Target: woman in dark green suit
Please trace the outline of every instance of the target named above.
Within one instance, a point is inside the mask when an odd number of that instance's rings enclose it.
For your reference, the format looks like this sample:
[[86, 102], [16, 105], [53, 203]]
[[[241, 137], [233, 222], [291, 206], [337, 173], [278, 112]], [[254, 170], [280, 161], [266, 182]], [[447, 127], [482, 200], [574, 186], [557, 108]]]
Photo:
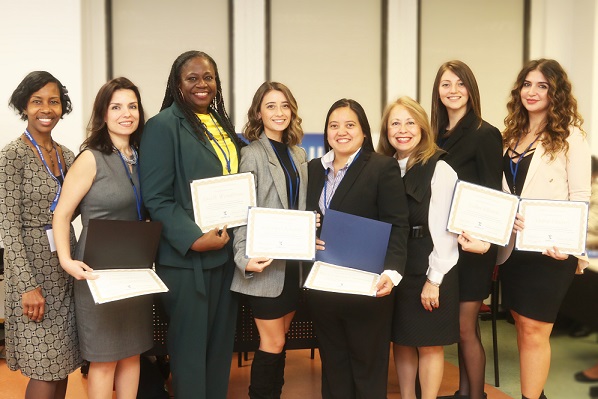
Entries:
[[174, 392], [177, 399], [197, 398], [226, 399], [235, 328], [237, 304], [230, 289], [234, 268], [230, 237], [225, 225], [222, 230], [202, 231], [194, 221], [190, 184], [192, 180], [237, 173], [240, 144], [225, 109], [216, 62], [208, 55], [198, 51], [189, 51], [180, 55], [173, 63], [160, 113], [148, 121], [140, 149], [140, 168], [143, 199], [152, 219], [164, 224], [156, 264], [157, 272], [170, 290], [163, 297], [165, 308], [170, 320], [167, 343], [170, 358]]

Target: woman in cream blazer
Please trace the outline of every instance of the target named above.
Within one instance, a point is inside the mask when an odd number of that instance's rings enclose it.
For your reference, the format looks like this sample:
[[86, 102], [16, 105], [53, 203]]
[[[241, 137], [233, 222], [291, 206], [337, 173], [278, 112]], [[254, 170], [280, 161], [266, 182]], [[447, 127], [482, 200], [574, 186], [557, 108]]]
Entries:
[[[589, 201], [591, 188], [591, 160], [590, 151], [581, 127], [583, 120], [577, 111], [577, 103], [571, 92], [571, 85], [564, 70], [555, 60], [539, 59], [528, 63], [519, 74], [508, 104], [509, 115], [504, 119], [506, 128], [503, 133], [504, 157], [503, 189], [522, 198]], [[531, 399], [546, 398], [543, 391], [550, 367], [550, 335], [559, 307], [576, 271], [581, 271], [588, 263], [584, 257], [578, 258], [561, 253], [556, 247], [548, 248], [543, 253], [513, 250], [513, 236], [511, 243], [499, 251], [500, 276], [503, 286], [503, 305], [510, 310], [515, 320], [520, 361], [522, 398]], [[515, 229], [519, 230], [525, 227], [523, 217], [518, 215]]]

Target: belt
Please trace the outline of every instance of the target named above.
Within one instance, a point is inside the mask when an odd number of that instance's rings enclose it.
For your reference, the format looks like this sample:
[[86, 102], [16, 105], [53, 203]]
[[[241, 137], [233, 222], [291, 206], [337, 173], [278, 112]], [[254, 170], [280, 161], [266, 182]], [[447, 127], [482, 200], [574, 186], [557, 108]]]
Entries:
[[423, 238], [429, 235], [429, 230], [427, 226], [420, 225], [418, 226], [412, 226], [410, 227], [409, 238]]

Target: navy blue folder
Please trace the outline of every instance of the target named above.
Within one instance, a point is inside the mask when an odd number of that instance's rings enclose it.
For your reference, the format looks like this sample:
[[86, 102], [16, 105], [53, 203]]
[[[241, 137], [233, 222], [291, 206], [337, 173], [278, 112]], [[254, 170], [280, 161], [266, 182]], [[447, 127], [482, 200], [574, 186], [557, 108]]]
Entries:
[[349, 267], [379, 274], [384, 270], [384, 265], [392, 224], [345, 213], [327, 209], [323, 221], [320, 238], [325, 242], [325, 251], [316, 251], [316, 260], [340, 266]]

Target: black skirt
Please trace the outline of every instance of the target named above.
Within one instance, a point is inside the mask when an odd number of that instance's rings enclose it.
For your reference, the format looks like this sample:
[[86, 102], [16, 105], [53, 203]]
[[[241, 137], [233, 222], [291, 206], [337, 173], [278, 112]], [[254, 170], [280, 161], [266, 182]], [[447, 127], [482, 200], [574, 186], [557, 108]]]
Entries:
[[285, 278], [283, 290], [278, 297], [269, 297], [247, 296], [252, 310], [253, 317], [258, 319], [271, 320], [280, 318], [289, 313], [296, 310], [298, 305], [300, 292], [299, 271], [300, 267], [299, 262], [293, 261], [287, 261], [285, 268]]
[[492, 280], [492, 276], [496, 262], [497, 248], [495, 245], [491, 245], [489, 251], [482, 255], [463, 251], [459, 246], [459, 260], [456, 266], [459, 274], [459, 293], [461, 302], [474, 301], [481, 301], [488, 297], [491, 291]]
[[577, 266], [578, 261], [576, 257], [572, 256], [565, 260], [557, 260], [537, 252], [519, 251], [513, 250], [509, 258], [499, 269], [499, 275], [502, 286], [502, 303], [505, 308], [510, 309], [525, 317], [550, 323], [554, 323], [561, 304], [567, 291], [573, 280]]
[[440, 346], [449, 345], [459, 341], [459, 297], [458, 274], [456, 267], [453, 267], [445, 276], [440, 287], [439, 307], [431, 312], [427, 311], [422, 305], [420, 295], [426, 279], [426, 274], [412, 275], [407, 274], [396, 288], [395, 307], [393, 316], [392, 337], [392, 342], [400, 345], [417, 347], [424, 346]]

